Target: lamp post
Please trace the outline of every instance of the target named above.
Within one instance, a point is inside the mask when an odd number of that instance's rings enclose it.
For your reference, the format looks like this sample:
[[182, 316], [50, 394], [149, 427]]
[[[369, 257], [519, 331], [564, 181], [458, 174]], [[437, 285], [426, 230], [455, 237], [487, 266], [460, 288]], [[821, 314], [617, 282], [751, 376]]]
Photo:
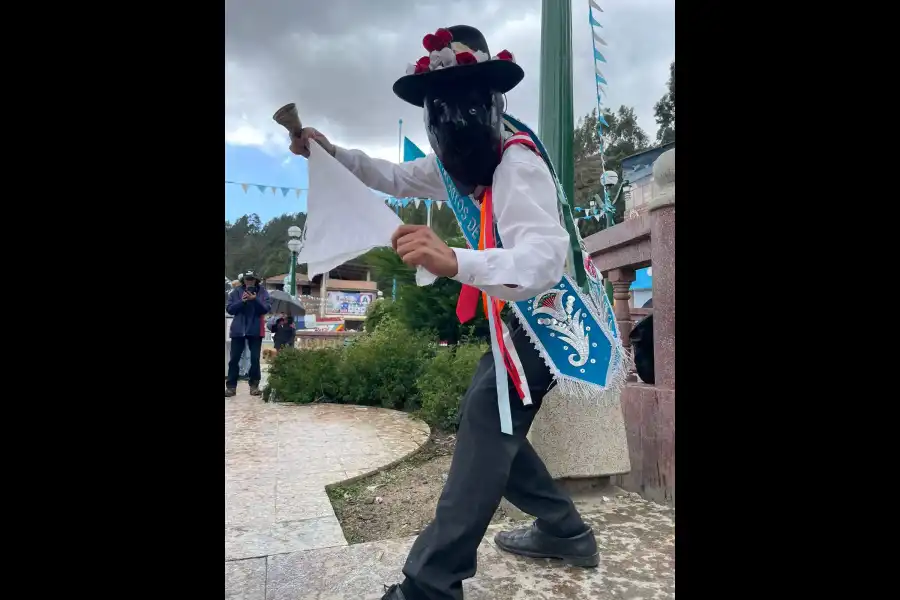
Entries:
[[301, 239], [302, 233], [302, 228], [295, 226], [291, 226], [288, 230], [288, 234], [290, 239], [287, 245], [291, 253], [291, 260], [289, 272], [289, 282], [285, 281], [288, 294], [293, 298], [297, 297], [296, 274], [297, 257], [304, 244]]

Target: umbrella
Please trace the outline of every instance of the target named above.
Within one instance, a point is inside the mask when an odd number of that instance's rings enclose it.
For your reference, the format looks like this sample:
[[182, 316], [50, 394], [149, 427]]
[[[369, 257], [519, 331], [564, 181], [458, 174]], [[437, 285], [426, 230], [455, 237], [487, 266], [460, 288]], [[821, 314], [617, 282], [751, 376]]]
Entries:
[[305, 310], [301, 303], [282, 290], [275, 290], [270, 292], [271, 308], [271, 313], [284, 313], [291, 317], [305, 316]]

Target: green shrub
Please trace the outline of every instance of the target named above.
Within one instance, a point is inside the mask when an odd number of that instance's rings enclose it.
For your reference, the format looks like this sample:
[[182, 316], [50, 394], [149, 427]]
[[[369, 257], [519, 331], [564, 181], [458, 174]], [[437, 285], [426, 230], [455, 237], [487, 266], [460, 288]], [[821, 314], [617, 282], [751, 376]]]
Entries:
[[432, 337], [424, 333], [411, 331], [390, 316], [385, 316], [377, 327], [357, 337], [354, 343], [344, 349], [340, 368], [341, 398], [344, 402], [396, 409], [412, 409], [417, 395], [416, 382], [426, 363], [433, 357], [436, 346]]
[[340, 369], [342, 352], [341, 348], [332, 348], [297, 350], [286, 346], [278, 352], [269, 368], [268, 384], [264, 390], [264, 400], [271, 401], [305, 403], [337, 399], [340, 395], [342, 386]]
[[464, 343], [452, 348], [442, 349], [426, 366], [417, 383], [421, 408], [417, 414], [433, 427], [443, 430], [451, 430], [456, 428], [460, 402], [470, 383], [478, 363], [481, 358], [488, 349], [488, 345], [481, 343]]

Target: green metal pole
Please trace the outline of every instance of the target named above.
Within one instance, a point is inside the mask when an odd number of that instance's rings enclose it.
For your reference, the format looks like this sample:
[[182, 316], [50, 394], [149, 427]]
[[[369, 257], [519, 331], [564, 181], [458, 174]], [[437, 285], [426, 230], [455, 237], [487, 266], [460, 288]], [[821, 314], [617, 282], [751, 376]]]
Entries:
[[291, 262], [289, 274], [290, 286], [289, 290], [285, 290], [292, 298], [296, 297], [297, 293], [296, 284], [296, 271], [297, 253], [292, 251], [291, 252]]
[[542, 0], [539, 118], [539, 135], [556, 170], [570, 205], [574, 200], [574, 170], [573, 147], [574, 117], [573, 101], [572, 30], [571, 0]]

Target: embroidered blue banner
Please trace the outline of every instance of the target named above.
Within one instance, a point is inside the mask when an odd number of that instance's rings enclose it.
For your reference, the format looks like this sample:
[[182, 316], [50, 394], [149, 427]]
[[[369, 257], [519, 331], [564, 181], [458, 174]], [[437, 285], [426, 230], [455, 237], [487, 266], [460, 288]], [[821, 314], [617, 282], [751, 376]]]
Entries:
[[[588, 270], [590, 295], [583, 294], [569, 275], [565, 275], [553, 288], [528, 300], [512, 303], [513, 310], [527, 331], [531, 340], [551, 370], [568, 392], [587, 397], [621, 383], [623, 376], [621, 346], [612, 312], [590, 259], [585, 264]], [[438, 159], [439, 170], [448, 194], [449, 204], [467, 241], [472, 248], [477, 248], [480, 225], [480, 209], [470, 196], [462, 196]], [[498, 235], [498, 247], [503, 246]], [[534, 133], [525, 130], [534, 139]]]

